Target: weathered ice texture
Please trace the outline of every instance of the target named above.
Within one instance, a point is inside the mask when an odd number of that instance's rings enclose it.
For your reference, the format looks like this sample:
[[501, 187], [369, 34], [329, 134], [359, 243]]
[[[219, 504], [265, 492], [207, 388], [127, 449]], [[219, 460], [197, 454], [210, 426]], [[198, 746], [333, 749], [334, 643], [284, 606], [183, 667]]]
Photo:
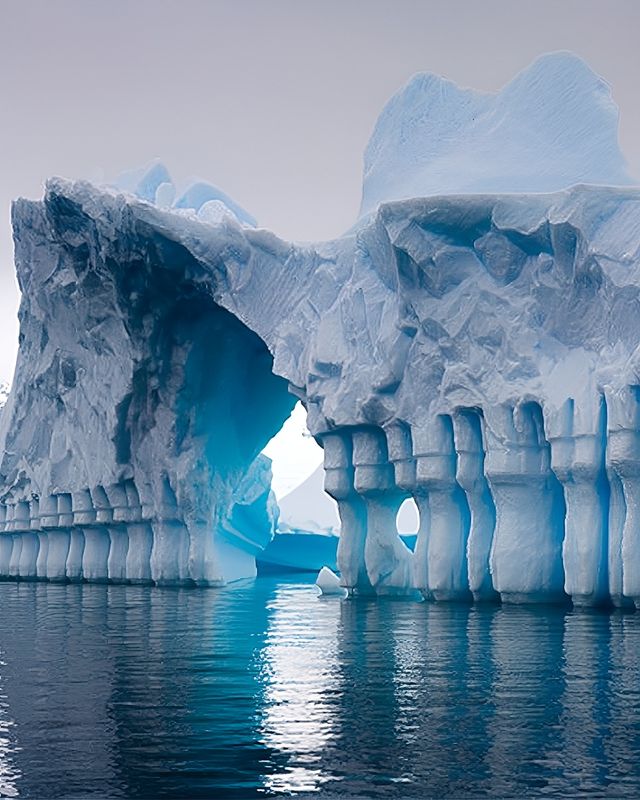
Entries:
[[[338, 559], [342, 585], [352, 593], [421, 593], [428, 599], [522, 602], [640, 603], [640, 323], [640, 191], [633, 188], [579, 185], [546, 194], [445, 194], [391, 202], [397, 152], [385, 160], [380, 142], [386, 123], [376, 130], [377, 173], [374, 205], [353, 230], [335, 241], [310, 246], [288, 243], [216, 205], [203, 215], [200, 199], [225, 206], [220, 194], [198, 191], [193, 211], [173, 202], [168, 178], [157, 165], [131, 188], [139, 196], [53, 179], [42, 202], [19, 201], [13, 208], [17, 266], [23, 295], [20, 352], [14, 387], [0, 422], [1, 575], [42, 578], [217, 582], [252, 574], [254, 554], [269, 538], [268, 469], [255, 456], [291, 410], [294, 394], [307, 406], [309, 427], [325, 450], [326, 490], [337, 502], [342, 522]], [[572, 152], [572, 171], [544, 162], [560, 189], [580, 174], [596, 183], [626, 183], [611, 126], [613, 104], [601, 81], [571, 56], [555, 55], [519, 76], [502, 95], [514, 150], [543, 164], [550, 124], [565, 125], [563, 103], [551, 104], [546, 126], [524, 126], [517, 141], [517, 115], [527, 119], [540, 75], [568, 76], [580, 102], [573, 108], [575, 137], [597, 137]], [[407, 108], [407, 141], [418, 136], [425, 114], [440, 114], [425, 135], [454, 126], [462, 153], [467, 152], [459, 97], [439, 108]], [[416, 498], [421, 526], [413, 554], [396, 534], [395, 514], [406, 497]], [[499, 140], [493, 163], [507, 190], [513, 160], [503, 159]], [[422, 94], [410, 92], [405, 102], [419, 104]], [[475, 138], [479, 124], [465, 122]]]
[[14, 541], [4, 547], [0, 574], [55, 579], [216, 583], [255, 574], [255, 554], [267, 544], [274, 529], [276, 506], [270, 494], [270, 461], [258, 453], [290, 413], [294, 401], [284, 380], [271, 372], [272, 357], [262, 341], [213, 299], [214, 287], [195, 258], [173, 238], [132, 218], [128, 203], [120, 197], [108, 211], [95, 195], [95, 220], [61, 191], [51, 190], [44, 204], [19, 201], [14, 208], [16, 258], [22, 294], [20, 350], [13, 390], [0, 419], [0, 439], [4, 530]]

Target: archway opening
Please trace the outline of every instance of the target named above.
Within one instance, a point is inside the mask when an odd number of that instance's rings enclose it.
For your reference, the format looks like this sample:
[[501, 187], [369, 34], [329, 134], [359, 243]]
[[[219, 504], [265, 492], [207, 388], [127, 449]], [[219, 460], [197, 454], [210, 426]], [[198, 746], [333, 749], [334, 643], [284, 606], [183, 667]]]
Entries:
[[339, 532], [340, 524], [336, 502], [324, 492], [323, 451], [309, 432], [306, 425], [306, 410], [299, 401], [279, 432], [270, 441], [263, 451], [272, 461], [272, 488], [280, 509], [278, 528], [280, 532], [305, 532], [336, 536]]

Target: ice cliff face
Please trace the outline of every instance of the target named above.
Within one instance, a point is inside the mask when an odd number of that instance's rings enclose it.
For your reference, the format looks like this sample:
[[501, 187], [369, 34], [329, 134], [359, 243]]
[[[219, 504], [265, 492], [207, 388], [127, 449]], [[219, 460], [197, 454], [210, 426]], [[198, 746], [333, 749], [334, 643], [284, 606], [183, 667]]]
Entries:
[[[274, 528], [276, 508], [270, 494], [270, 462], [258, 453], [290, 413], [293, 403], [285, 381], [271, 373], [272, 358], [263, 342], [234, 316], [214, 302], [215, 281], [206, 280], [199, 262], [170, 236], [131, 211], [129, 200], [85, 192], [85, 209], [71, 193], [52, 186], [44, 203], [18, 202], [14, 208], [16, 259], [21, 290], [21, 344], [13, 389], [0, 421], [2, 492], [6, 531], [14, 536], [0, 538], [0, 572], [19, 577], [73, 578], [213, 584], [254, 573], [254, 555], [268, 542]], [[176, 213], [174, 223], [188, 228], [188, 221]], [[139, 210], [150, 212], [157, 223], [155, 210], [141, 203]]]
[[[0, 423], [1, 480], [7, 536], [0, 536], [0, 574], [211, 582], [251, 574], [253, 554], [269, 534], [267, 467], [253, 460], [293, 406], [286, 387], [308, 407], [310, 428], [325, 449], [325, 487], [338, 503], [342, 525], [338, 557], [343, 585], [356, 592], [397, 593], [419, 590], [428, 598], [538, 602], [572, 597], [575, 603], [640, 602], [640, 471], [639, 422], [640, 190], [625, 187], [573, 186], [573, 164], [598, 164], [583, 174], [598, 183], [622, 183], [622, 162], [610, 133], [612, 108], [601, 82], [571, 56], [552, 56], [519, 77], [489, 104], [503, 108], [513, 152], [534, 154], [527, 102], [550, 70], [561, 80], [564, 62], [571, 92], [593, 143], [575, 142], [579, 152], [540, 164], [561, 190], [545, 194], [430, 194], [428, 180], [410, 190], [425, 197], [380, 204], [348, 236], [318, 245], [296, 246], [223, 213], [214, 219], [81, 183], [50, 182], [42, 203], [17, 202], [14, 213], [17, 265], [23, 294], [21, 344], [14, 388]], [[372, 139], [379, 174], [394, 175], [395, 145], [384, 155], [385, 115], [413, 119], [413, 92], [387, 110]], [[396, 511], [406, 497], [414, 496], [422, 519], [415, 554], [397, 537]], [[466, 158], [465, 124], [478, 140], [478, 122], [466, 120], [466, 104], [452, 88], [445, 105]], [[541, 148], [552, 122], [562, 129], [565, 105], [561, 86], [548, 107]], [[498, 136], [494, 161], [505, 187], [509, 170]], [[401, 141], [417, 141], [424, 114], [417, 112]], [[100, 567], [90, 554], [100, 537]], [[55, 569], [48, 564], [55, 537]]]

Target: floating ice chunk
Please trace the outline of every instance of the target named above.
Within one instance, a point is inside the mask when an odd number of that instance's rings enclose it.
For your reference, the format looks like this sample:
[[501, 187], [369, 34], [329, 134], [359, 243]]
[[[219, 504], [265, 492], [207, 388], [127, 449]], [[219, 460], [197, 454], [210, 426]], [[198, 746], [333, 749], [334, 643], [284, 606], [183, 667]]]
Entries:
[[325, 566], [319, 572], [316, 580], [316, 584], [320, 590], [322, 595], [327, 596], [334, 596], [347, 597], [347, 590], [340, 585], [340, 578], [331, 570]]

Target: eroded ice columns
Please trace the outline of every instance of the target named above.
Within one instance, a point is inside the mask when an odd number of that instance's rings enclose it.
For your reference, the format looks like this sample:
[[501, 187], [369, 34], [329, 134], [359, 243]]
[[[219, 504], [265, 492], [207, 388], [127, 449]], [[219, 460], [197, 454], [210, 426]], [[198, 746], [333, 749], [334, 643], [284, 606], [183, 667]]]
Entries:
[[471, 600], [469, 588], [466, 549], [470, 518], [468, 506], [463, 492], [456, 479], [456, 455], [451, 417], [439, 414], [422, 425], [412, 427], [413, 449], [416, 460], [416, 474], [417, 494], [428, 494], [430, 521], [427, 547], [422, 543], [416, 549], [416, 559], [423, 558], [426, 548], [428, 585], [416, 587], [437, 600]]
[[0, 504], [0, 578], [9, 577], [9, 571], [13, 546], [12, 536], [6, 533], [6, 504]]
[[338, 431], [322, 435], [324, 454], [324, 489], [336, 501], [341, 522], [341, 530], [337, 553], [337, 565], [341, 575], [341, 583], [350, 593], [365, 594], [373, 594], [373, 589], [367, 573], [365, 561], [365, 546], [367, 531], [366, 512], [364, 502], [354, 488], [354, 469], [352, 459], [352, 445], [351, 434], [347, 431]]
[[85, 529], [95, 523], [96, 515], [89, 490], [85, 489], [72, 493], [72, 506], [73, 526], [70, 531], [70, 543], [67, 557], [66, 572], [68, 580], [79, 583], [83, 578], [83, 560], [85, 545]]
[[60, 494], [53, 497], [51, 505], [55, 507], [55, 514], [45, 518], [41, 517], [41, 526], [46, 537], [46, 558], [44, 564], [44, 576], [51, 581], [66, 581], [66, 565], [70, 543], [70, 529], [73, 524], [72, 501], [70, 494]]
[[412, 553], [398, 536], [396, 520], [399, 507], [407, 495], [396, 486], [393, 465], [389, 462], [386, 437], [381, 428], [355, 428], [353, 436], [354, 487], [364, 500], [367, 526], [364, 554], [368, 577], [377, 594], [402, 594], [410, 591], [412, 584]]
[[126, 582], [126, 571], [129, 540], [127, 529], [123, 522], [128, 516], [128, 506], [125, 488], [123, 484], [113, 484], [104, 488], [109, 508], [110, 523], [107, 528], [110, 540], [110, 545], [107, 563], [107, 572], [109, 581], [119, 583]]
[[[12, 529], [14, 533], [14, 552], [12, 556], [11, 574], [16, 577], [27, 579], [33, 579], [37, 577], [47, 577], [38, 570], [39, 554], [41, 545], [42, 533], [40, 532], [41, 522], [39, 507], [41, 503], [30, 504], [24, 501], [17, 504], [14, 508], [14, 519]], [[32, 519], [31, 507], [35, 513]], [[41, 569], [44, 574], [44, 564]], [[14, 563], [14, 554], [16, 558]]]
[[606, 416], [604, 398], [598, 397], [592, 407], [585, 404], [576, 405], [570, 398], [559, 410], [545, 413], [546, 434], [551, 446], [551, 466], [562, 486], [566, 508], [564, 541], [562, 550], [565, 580], [564, 589], [575, 605], [599, 605], [606, 601], [608, 594], [607, 567], [607, 535], [609, 508], [609, 487], [605, 472]]
[[125, 499], [124, 505], [117, 509], [114, 508], [114, 522], [125, 525], [128, 537], [128, 546], [126, 558], [125, 573], [126, 580], [131, 583], [142, 584], [151, 582], [151, 556], [153, 541], [153, 537], [150, 525], [142, 520], [142, 508], [138, 492], [133, 481], [129, 480], [124, 483]]
[[111, 543], [108, 528], [113, 519], [112, 512], [104, 487], [98, 486], [90, 490], [92, 506], [95, 513], [95, 520], [93, 524], [84, 527], [84, 546], [82, 564], [82, 571], [84, 579], [95, 582], [106, 582], [108, 578], [108, 562]]
[[470, 513], [470, 524], [467, 542], [467, 559], [469, 588], [476, 601], [495, 601], [498, 596], [493, 586], [490, 570], [490, 557], [495, 527], [496, 515], [495, 508], [484, 471], [485, 449], [482, 431], [482, 419], [480, 411], [473, 409], [460, 409], [452, 415], [455, 448], [457, 456], [456, 480], [465, 493]]
[[389, 457], [394, 467], [395, 481], [398, 488], [412, 496], [418, 509], [419, 517], [419, 524], [412, 562], [412, 586], [418, 589], [425, 599], [433, 599], [429, 586], [428, 554], [430, 527], [430, 512], [428, 491], [426, 487], [418, 484], [416, 473], [416, 460], [413, 454], [413, 446], [410, 426], [402, 422], [395, 422], [386, 429]]
[[158, 584], [175, 584], [189, 582], [189, 540], [188, 533], [179, 511], [175, 494], [166, 477], [162, 481], [160, 492], [160, 501], [156, 515], [151, 508], [152, 519], [153, 545], [151, 556], [151, 578]]
[[[608, 413], [608, 430], [606, 460], [608, 472], [611, 478], [613, 520], [610, 518], [611, 533], [609, 547], [609, 560], [611, 578], [610, 593], [612, 601], [617, 605], [624, 605], [624, 597], [632, 599], [636, 606], [640, 608], [640, 386], [629, 386], [622, 390], [607, 393], [606, 398]], [[620, 497], [616, 495], [616, 478], [621, 485], [625, 509], [621, 509]], [[619, 523], [624, 512], [621, 541], [619, 533]], [[623, 586], [620, 594], [620, 577]]]
[[[9, 566], [9, 576], [17, 579], [20, 575], [20, 561], [22, 545], [22, 536], [14, 534], [13, 526], [14, 508], [13, 504], [7, 503], [5, 510], [5, 533], [10, 536], [12, 541], [12, 547]], [[34, 563], [34, 575], [35, 573], [35, 561]]]
[[564, 532], [564, 504], [561, 488], [551, 469], [550, 448], [545, 436], [541, 409], [536, 403], [525, 403], [513, 408], [505, 404], [484, 408], [486, 446], [485, 470], [496, 509], [496, 524], [491, 561], [493, 584], [504, 602], [557, 602], [565, 597], [563, 590], [562, 543]]

